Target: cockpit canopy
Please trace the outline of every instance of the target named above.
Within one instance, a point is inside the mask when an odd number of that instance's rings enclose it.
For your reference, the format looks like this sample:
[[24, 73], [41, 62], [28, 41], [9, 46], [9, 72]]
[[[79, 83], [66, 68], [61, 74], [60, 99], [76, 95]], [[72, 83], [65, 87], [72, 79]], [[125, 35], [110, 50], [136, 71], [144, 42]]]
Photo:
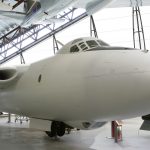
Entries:
[[58, 54], [67, 54], [81, 52], [87, 51], [102, 50], [138, 50], [134, 48], [133, 48], [113, 46], [111, 46], [103, 41], [99, 39], [91, 37], [86, 37], [82, 38], [79, 38], [72, 41], [63, 46], [58, 52]]
[[68, 43], [64, 46], [62, 47], [58, 53], [59, 54], [75, 53], [76, 52], [87, 51], [91, 49], [100, 47], [109, 46], [109, 45], [101, 40], [100, 40], [96, 38], [89, 37], [85, 37], [83, 38], [79, 38], [72, 41]]

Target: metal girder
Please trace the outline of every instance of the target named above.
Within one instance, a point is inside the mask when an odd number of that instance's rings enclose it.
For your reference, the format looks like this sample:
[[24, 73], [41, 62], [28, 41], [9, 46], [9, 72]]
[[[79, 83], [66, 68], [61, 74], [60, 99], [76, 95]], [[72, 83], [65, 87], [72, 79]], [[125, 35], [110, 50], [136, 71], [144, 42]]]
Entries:
[[132, 14], [133, 30], [133, 40], [134, 48], [137, 48], [146, 50], [146, 47], [145, 38], [143, 26], [141, 14], [139, 6], [136, 6], [132, 8]]
[[1, 39], [0, 37], [0, 64], [2, 64], [15, 57], [19, 55], [22, 56], [22, 53], [25, 52], [25, 51], [48, 38], [52, 37], [52, 36], [70, 26], [84, 18], [88, 16], [86, 13], [87, 12], [80, 13], [76, 13], [78, 10], [79, 9], [71, 8], [66, 11], [63, 12], [56, 17], [58, 18], [65, 19], [65, 21], [61, 23], [57, 24], [53, 23], [49, 25], [34, 25], [27, 29], [19, 27], [18, 27], [2, 37]]
[[25, 0], [18, 0], [16, 4], [12, 7], [12, 11], [14, 9], [23, 3]]
[[93, 16], [91, 14], [90, 19], [90, 36], [93, 37], [98, 38], [98, 35], [95, 23]]
[[53, 46], [54, 54], [59, 50], [58, 43], [56, 39], [55, 33], [53, 36]]

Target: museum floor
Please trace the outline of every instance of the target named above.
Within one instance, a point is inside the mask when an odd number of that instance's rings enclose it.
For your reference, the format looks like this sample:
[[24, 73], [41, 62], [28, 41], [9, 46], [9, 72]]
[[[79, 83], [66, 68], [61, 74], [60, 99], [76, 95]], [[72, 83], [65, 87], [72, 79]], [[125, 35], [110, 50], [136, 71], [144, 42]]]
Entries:
[[27, 122], [23, 122], [22, 126], [19, 122], [14, 123], [14, 121], [12, 117], [12, 121], [9, 125], [7, 122], [7, 118], [1, 118], [0, 121], [0, 150], [94, 150], [92, 149], [101, 150], [124, 150], [122, 149], [129, 150], [149, 150], [150, 148], [150, 132], [148, 131], [139, 131], [139, 128], [142, 123], [142, 119], [138, 118], [127, 120], [124, 121], [123, 130], [123, 141], [118, 143], [114, 143], [114, 140], [110, 138], [110, 125], [109, 123], [103, 127], [99, 129], [88, 131], [81, 131], [73, 132], [69, 135], [65, 135], [65, 136], [56, 140], [57, 139], [51, 139], [43, 132], [37, 130], [29, 129], [28, 128], [28, 124]]

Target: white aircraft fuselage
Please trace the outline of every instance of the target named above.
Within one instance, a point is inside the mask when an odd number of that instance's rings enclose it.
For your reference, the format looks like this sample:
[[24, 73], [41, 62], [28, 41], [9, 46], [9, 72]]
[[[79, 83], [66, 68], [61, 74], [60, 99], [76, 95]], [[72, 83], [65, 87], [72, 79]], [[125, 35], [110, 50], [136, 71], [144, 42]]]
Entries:
[[149, 52], [146, 53], [139, 50], [133, 49], [119, 48], [115, 49], [108, 46], [89, 48], [86, 51], [82, 50], [73, 53], [68, 50], [75, 45], [83, 48], [80, 43], [92, 40], [89, 38], [84, 38], [78, 42], [74, 41], [74, 45], [67, 44], [56, 56], [34, 63], [29, 66], [18, 67], [14, 68], [14, 73], [9, 73], [11, 69], [7, 68], [0, 68], [0, 111], [3, 111], [27, 116], [32, 118], [36, 118], [44, 120], [54, 120], [63, 122], [71, 126], [79, 128], [84, 128], [82, 125], [83, 122], [104, 122], [135, 117], [145, 115], [150, 113], [150, 56]]

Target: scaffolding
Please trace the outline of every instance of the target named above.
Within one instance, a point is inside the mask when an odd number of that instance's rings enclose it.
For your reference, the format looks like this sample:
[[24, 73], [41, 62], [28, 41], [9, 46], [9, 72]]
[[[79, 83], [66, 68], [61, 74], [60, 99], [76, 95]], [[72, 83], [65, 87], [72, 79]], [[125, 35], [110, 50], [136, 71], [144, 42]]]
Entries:
[[138, 48], [141, 49], [146, 50], [146, 45], [144, 32], [142, 20], [141, 14], [139, 6], [136, 6], [132, 8], [132, 14], [133, 30], [133, 40], [134, 48]]
[[[58, 19], [65, 20], [64, 22], [57, 24], [53, 23], [49, 25], [33, 25], [28, 28], [25, 28], [17, 27], [11, 31], [0, 38], [0, 65], [8, 61], [17, 56], [20, 56], [21, 64], [25, 64], [25, 60], [23, 56], [23, 52], [24, 52], [48, 38], [52, 37], [53, 39], [53, 45], [54, 55], [58, 50], [59, 48], [57, 39], [56, 38], [56, 34], [61, 31], [74, 24], [87, 17], [88, 16], [86, 12], [82, 10], [81, 12], [80, 10], [73, 8], [69, 8], [56, 16]], [[133, 29], [133, 37], [134, 47], [146, 50], [145, 38], [144, 33], [143, 25], [141, 16], [140, 9], [138, 6], [134, 6], [132, 11]], [[90, 16], [90, 36], [98, 38], [98, 35], [96, 27], [93, 16]]]
[[57, 24], [53, 23], [49, 25], [33, 25], [26, 29], [27, 28], [21, 28], [20, 26], [16, 28], [7, 34], [0, 38], [0, 64], [2, 64], [6, 62], [19, 55], [20, 55], [21, 59], [21, 63], [25, 63], [25, 61], [23, 57], [23, 52], [24, 52], [34, 46], [47, 39], [48, 38], [53, 37], [54, 45], [54, 54], [58, 48], [58, 47], [55, 35], [59, 32], [70, 26], [87, 17], [88, 16], [86, 12], [82, 10], [79, 14], [78, 9], [72, 8], [70, 8], [65, 11], [59, 14], [58, 14], [57, 18], [64, 19], [65, 21], [56, 25]]
[[90, 36], [93, 37], [98, 38], [98, 34], [97, 31], [94, 19], [94, 18], [91, 14], [90, 19]]
[[59, 49], [58, 42], [57, 42], [55, 34], [53, 36], [53, 47], [54, 55]]

